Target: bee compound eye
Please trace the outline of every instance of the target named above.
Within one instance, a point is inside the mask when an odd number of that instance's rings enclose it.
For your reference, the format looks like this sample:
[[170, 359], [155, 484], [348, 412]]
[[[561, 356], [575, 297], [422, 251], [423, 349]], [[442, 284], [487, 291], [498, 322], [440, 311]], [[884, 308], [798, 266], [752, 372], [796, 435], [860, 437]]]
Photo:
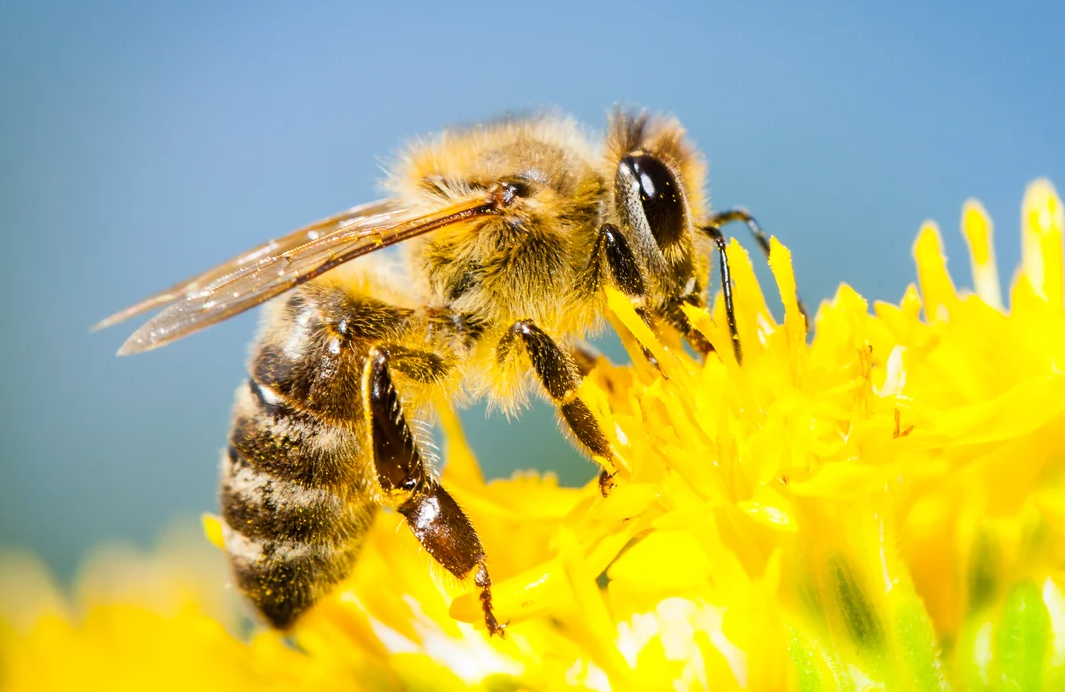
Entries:
[[619, 164], [619, 178], [622, 174], [622, 168], [630, 180], [629, 189], [638, 195], [639, 202], [652, 234], [661, 249], [670, 246], [682, 239], [685, 229], [685, 212], [683, 195], [676, 177], [670, 169], [661, 159], [649, 154], [631, 154], [624, 157]]

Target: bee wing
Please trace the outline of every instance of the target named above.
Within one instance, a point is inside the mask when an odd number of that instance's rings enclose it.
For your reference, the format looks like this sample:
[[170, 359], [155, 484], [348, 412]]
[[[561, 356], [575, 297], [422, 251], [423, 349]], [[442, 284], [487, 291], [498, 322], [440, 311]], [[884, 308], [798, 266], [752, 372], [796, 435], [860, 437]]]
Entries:
[[92, 327], [93, 331], [109, 327], [151, 310], [159, 308], [202, 291], [213, 283], [243, 268], [256, 266], [286, 252], [294, 250], [338, 229], [387, 223], [389, 218], [401, 212], [393, 200], [383, 200], [358, 206], [311, 224], [280, 238], [273, 239], [246, 251], [202, 273], [178, 283], [100, 321]]
[[157, 294], [99, 323], [96, 328], [108, 326], [155, 307], [168, 306], [134, 332], [118, 351], [119, 355], [129, 355], [154, 349], [241, 313], [355, 258], [445, 226], [495, 214], [498, 208], [492, 201], [481, 198], [457, 203], [428, 214], [415, 216], [386, 202], [358, 207], [257, 247], [189, 280]]

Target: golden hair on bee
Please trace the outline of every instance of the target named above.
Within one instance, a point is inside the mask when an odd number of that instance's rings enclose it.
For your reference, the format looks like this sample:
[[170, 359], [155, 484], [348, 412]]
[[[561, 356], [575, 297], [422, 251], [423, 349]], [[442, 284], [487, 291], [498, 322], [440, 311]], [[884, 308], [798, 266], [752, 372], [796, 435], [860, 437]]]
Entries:
[[446, 131], [434, 139], [417, 142], [405, 151], [385, 184], [405, 208], [427, 210], [485, 193], [503, 184], [514, 197], [500, 207], [495, 218], [447, 227], [406, 244], [415, 274], [425, 281], [429, 300], [448, 304], [458, 312], [475, 315], [486, 325], [505, 329], [517, 319], [531, 319], [555, 334], [580, 328], [593, 319], [577, 289], [577, 276], [587, 261], [587, 251], [598, 233], [595, 223], [603, 187], [594, 150], [574, 120], [552, 114], [526, 118], [510, 118], [492, 123]]
[[449, 130], [408, 146], [385, 180], [387, 198], [347, 210], [271, 241], [146, 299], [98, 324], [105, 327], [158, 307], [160, 311], [127, 340], [119, 354], [149, 351], [268, 301], [249, 361], [249, 378], [238, 388], [227, 449], [223, 455], [221, 499], [224, 537], [236, 584], [272, 626], [287, 629], [349, 573], [378, 506], [392, 508], [403, 516], [413, 534], [434, 560], [460, 579], [472, 578], [478, 589], [488, 632], [502, 635], [505, 627], [493, 610], [488, 560], [474, 527], [434, 474], [432, 451], [417, 417], [433, 400], [478, 396], [509, 412], [522, 405], [530, 389], [556, 406], [563, 431], [601, 467], [600, 488], [606, 494], [623, 468], [611, 432], [603, 429], [577, 391], [596, 358], [582, 344], [605, 320], [607, 287], [621, 291], [653, 329], [675, 330], [704, 355], [713, 347], [689, 322], [683, 306], [705, 307], [710, 249], [717, 248], [734, 358], [741, 360], [721, 224], [742, 220], [767, 254], [769, 242], [748, 212], [735, 209], [711, 215], [706, 207], [703, 160], [675, 119], [615, 109], [602, 142], [587, 135], [573, 120], [554, 113]]

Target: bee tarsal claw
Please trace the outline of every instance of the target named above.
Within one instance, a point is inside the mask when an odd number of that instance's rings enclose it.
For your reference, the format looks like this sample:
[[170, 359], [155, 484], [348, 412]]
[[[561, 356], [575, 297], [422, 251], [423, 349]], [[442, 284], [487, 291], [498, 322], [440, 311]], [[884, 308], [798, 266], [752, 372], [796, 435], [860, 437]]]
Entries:
[[603, 497], [607, 497], [616, 486], [614, 479], [618, 472], [609, 472], [604, 469], [600, 473], [598, 479], [600, 492]]

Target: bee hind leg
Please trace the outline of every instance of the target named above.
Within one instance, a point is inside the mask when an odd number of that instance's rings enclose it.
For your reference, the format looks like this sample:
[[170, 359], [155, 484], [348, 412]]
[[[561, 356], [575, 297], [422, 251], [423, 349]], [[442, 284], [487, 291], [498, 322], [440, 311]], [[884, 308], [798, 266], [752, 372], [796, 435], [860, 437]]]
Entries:
[[[582, 378], [577, 361], [559, 346], [530, 320], [522, 320], [515, 323], [501, 341], [497, 352], [500, 359], [504, 360], [514, 346], [520, 344], [530, 359], [541, 385], [557, 407], [562, 418], [572, 433], [585, 449], [599, 462], [605, 461], [613, 466], [615, 457], [613, 448], [588, 406], [577, 394]], [[600, 490], [605, 497], [613, 487], [613, 478], [616, 474], [616, 467], [602, 470], [599, 477]]]
[[[465, 580], [472, 575], [479, 590], [486, 627], [489, 633], [503, 636], [506, 625], [499, 623], [492, 610], [491, 580], [486, 565], [486, 555], [474, 527], [455, 501], [431, 474], [422, 459], [414, 438], [403, 414], [401, 403], [389, 370], [389, 348], [377, 348], [372, 351], [363, 376], [363, 394], [371, 432], [373, 455], [378, 482], [385, 493], [405, 497], [397, 509], [405, 518], [411, 531], [426, 550], [439, 564], [460, 579]], [[409, 363], [418, 361], [404, 353], [401, 360]], [[430, 367], [431, 359], [422, 359], [423, 367]]]

